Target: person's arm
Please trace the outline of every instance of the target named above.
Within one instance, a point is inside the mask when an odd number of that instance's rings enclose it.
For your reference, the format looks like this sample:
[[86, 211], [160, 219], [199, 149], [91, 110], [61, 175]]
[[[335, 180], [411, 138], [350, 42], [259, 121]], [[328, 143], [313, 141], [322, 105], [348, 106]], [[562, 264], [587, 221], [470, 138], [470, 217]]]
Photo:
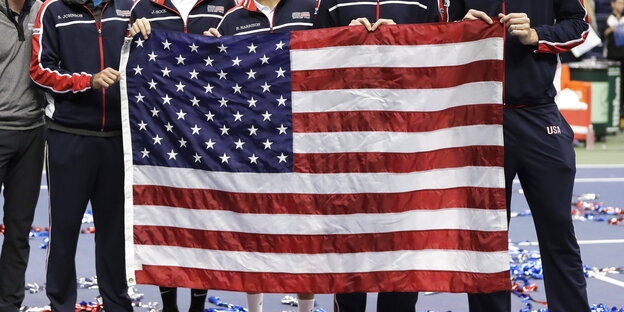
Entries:
[[533, 27], [538, 37], [538, 47], [536, 52], [541, 53], [558, 53], [568, 51], [584, 42], [587, 37], [589, 30], [588, 18], [587, 13], [581, 1], [577, 0], [560, 0], [557, 9], [556, 23], [553, 25], [543, 25]]
[[40, 86], [50, 91], [57, 93], [64, 93], [71, 92], [76, 93], [85, 91], [91, 88], [91, 83], [92, 75], [88, 73], [73, 73], [59, 66], [60, 62], [59, 52], [58, 35], [57, 29], [55, 26], [54, 14], [50, 13], [48, 7], [54, 2], [48, 1], [41, 8], [37, 16], [34, 27], [32, 41], [33, 49], [30, 70], [30, 74], [33, 81]]
[[615, 16], [611, 15], [607, 18], [606, 24], [607, 24], [606, 30], [605, 28], [604, 35], [605, 37], [611, 35], [614, 31], [618, 24], [617, 18]]

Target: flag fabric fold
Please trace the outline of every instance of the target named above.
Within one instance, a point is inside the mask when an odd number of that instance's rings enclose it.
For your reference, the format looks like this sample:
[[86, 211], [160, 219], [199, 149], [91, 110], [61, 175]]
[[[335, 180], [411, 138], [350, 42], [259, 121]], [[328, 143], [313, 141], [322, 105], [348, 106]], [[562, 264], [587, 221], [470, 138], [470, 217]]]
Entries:
[[504, 27], [476, 22], [388, 26], [371, 33], [358, 26], [277, 34], [214, 38], [177, 33], [153, 31], [148, 40], [137, 37], [127, 41], [122, 57], [122, 96], [126, 174], [126, 245], [129, 282], [170, 286], [255, 292], [327, 293], [401, 291], [490, 292], [509, 289], [503, 150], [502, 113]]

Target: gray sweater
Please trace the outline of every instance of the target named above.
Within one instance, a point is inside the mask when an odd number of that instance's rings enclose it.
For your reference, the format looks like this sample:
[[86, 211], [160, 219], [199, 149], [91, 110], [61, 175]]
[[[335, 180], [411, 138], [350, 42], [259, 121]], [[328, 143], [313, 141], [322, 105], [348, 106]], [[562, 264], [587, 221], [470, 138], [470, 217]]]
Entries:
[[[31, 10], [20, 18], [15, 18], [12, 12], [7, 7], [7, 0], [0, 0], [0, 130], [27, 130], [43, 125], [43, 105], [41, 95], [30, 78], [29, 71], [32, 47], [32, 31], [35, 19], [42, 2], [35, 0], [26, 0], [25, 8], [32, 4]], [[24, 31], [19, 31], [18, 26]]]

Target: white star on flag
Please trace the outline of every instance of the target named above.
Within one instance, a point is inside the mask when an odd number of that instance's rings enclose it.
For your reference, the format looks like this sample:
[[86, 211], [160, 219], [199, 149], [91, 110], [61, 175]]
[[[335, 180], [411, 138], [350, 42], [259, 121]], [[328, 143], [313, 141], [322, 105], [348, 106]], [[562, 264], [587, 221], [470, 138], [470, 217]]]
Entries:
[[260, 64], [269, 64], [269, 62], [268, 62], [270, 58], [265, 55], [262, 55], [264, 56], [259, 59], [263, 62]]
[[163, 104], [169, 104], [170, 106], [172, 98], [167, 95], [169, 94], [166, 94], [165, 97], [161, 97], [163, 101]]
[[249, 50], [248, 54], [249, 53], [256, 53], [256, 50], [257, 46], [256, 46], [252, 43], [248, 46], [247, 47]]
[[155, 54], [153, 50], [149, 55], [148, 53], [149, 60], [147, 61], [156, 61], [156, 59], [158, 55]]
[[168, 42], [168, 40], [164, 40], [166, 41], [162, 42], [163, 46], [163, 50], [164, 49], [170, 50], [171, 43]]
[[236, 114], [233, 114], [234, 118], [234, 121], [242, 121], [242, 117], [245, 115], [241, 114], [239, 113], [241, 112], [237, 111]]
[[166, 66], [162, 71], [161, 69], [162, 73], [162, 76], [165, 77], [170, 77], [169, 75], [171, 71], [172, 70], [169, 70]]
[[241, 141], [240, 137], [236, 142], [233, 143], [237, 146], [234, 148], [239, 149], [243, 149], [243, 144], [244, 146], [245, 142]]
[[215, 146], [216, 142], [211, 140], [210, 138], [207, 142], [203, 142], [206, 144], [206, 149], [214, 149], [214, 144]]
[[192, 132], [192, 135], [197, 135], [195, 134], [199, 135], [199, 133], [201, 129], [201, 128], [198, 127], [196, 123], [194, 126], [194, 127], [191, 128]]
[[169, 160], [173, 159], [176, 160], [176, 155], [177, 157], [178, 153], [174, 152], [173, 148], [171, 151], [167, 153], [169, 156]]
[[277, 156], [278, 160], [279, 158], [279, 163], [284, 162], [286, 162], [287, 155], [284, 155], [282, 152], [281, 155]]
[[143, 68], [142, 68], [138, 65], [134, 68], [132, 69], [136, 72], [133, 73], [136, 75], [142, 75], [142, 72]]
[[138, 103], [143, 102], [144, 96], [139, 92], [137, 96], [135, 96], [137, 104]]
[[157, 144], [161, 144], [162, 138], [158, 136], [158, 135], [157, 133], [156, 137], [152, 138], [154, 141], [153, 145], [154, 143], [154, 145]]
[[143, 44], [144, 40], [143, 40], [139, 37], [135, 42], [138, 48], [139, 47], [143, 47]]
[[188, 47], [191, 48], [191, 52], [195, 52], [198, 53], [198, 46], [197, 46], [193, 43], [191, 43], [193, 44]]
[[204, 115], [208, 118], [207, 119], [206, 121], [214, 121], [214, 118], [215, 114], [213, 114], [213, 113], [209, 111], [207, 114]]
[[225, 152], [223, 155], [218, 158], [220, 158], [222, 163], [229, 163], [228, 160], [228, 159], [232, 157], [228, 156], [227, 155]]

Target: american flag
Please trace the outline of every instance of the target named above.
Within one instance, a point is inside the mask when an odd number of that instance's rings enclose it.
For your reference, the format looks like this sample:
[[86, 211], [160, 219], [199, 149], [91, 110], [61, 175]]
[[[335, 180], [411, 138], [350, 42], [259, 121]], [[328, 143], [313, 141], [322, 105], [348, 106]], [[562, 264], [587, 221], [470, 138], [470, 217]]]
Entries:
[[121, 82], [125, 140], [127, 252], [130, 282], [170, 286], [255, 292], [283, 292], [316, 293], [400, 291], [488, 292], [509, 289], [502, 130], [503, 50], [503, 26], [474, 22], [388, 26], [370, 34], [361, 26], [277, 34], [238, 36], [219, 38], [154, 31], [147, 41], [137, 37], [127, 42], [122, 58], [123, 77]]

